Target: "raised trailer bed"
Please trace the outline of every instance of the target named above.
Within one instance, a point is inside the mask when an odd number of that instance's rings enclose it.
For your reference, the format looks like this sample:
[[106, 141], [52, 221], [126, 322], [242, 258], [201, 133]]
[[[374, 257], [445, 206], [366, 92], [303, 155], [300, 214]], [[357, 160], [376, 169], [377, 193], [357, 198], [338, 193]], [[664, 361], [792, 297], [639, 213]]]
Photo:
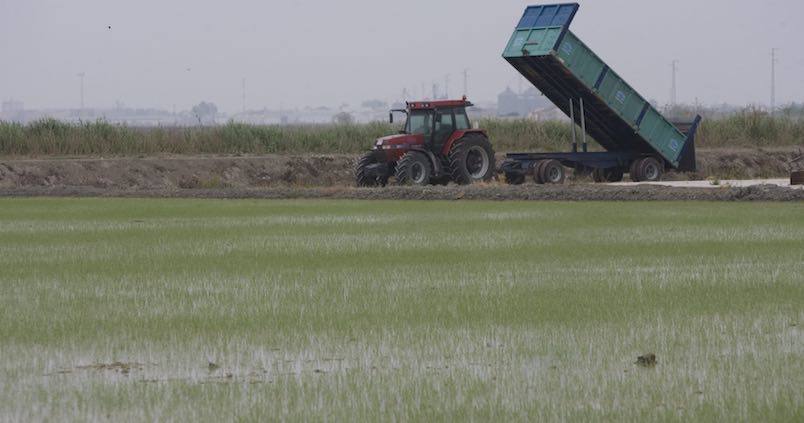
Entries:
[[[579, 7], [576, 3], [528, 6], [504, 51], [503, 57], [574, 122], [581, 127], [582, 147], [579, 152], [574, 125], [572, 151], [565, 153], [510, 153], [501, 167], [509, 183], [522, 183], [528, 175], [533, 175], [538, 183], [559, 183], [564, 181], [563, 168], [568, 167], [580, 172], [591, 172], [598, 181], [620, 181], [626, 172], [635, 180], [659, 180], [665, 170], [695, 171], [694, 138], [701, 119], [697, 117], [684, 132], [666, 119], [575, 35], [568, 29]], [[588, 152], [585, 134], [589, 134], [606, 152]]]

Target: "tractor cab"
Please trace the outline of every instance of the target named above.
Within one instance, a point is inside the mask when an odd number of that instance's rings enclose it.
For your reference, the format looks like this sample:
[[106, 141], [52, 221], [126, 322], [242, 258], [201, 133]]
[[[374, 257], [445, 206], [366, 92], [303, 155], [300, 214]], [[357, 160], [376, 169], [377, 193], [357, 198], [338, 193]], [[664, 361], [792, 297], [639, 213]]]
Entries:
[[474, 105], [465, 99], [459, 100], [420, 102], [413, 102], [407, 103], [407, 108], [392, 110], [390, 114], [390, 122], [394, 124], [394, 113], [405, 113], [406, 119], [400, 134], [416, 136], [422, 138], [423, 143], [437, 150], [445, 144], [456, 131], [464, 131], [472, 128], [465, 108]]
[[405, 123], [397, 134], [383, 137], [375, 141], [373, 148], [359, 160], [356, 170], [356, 181], [358, 186], [369, 186], [386, 185], [390, 177], [395, 177], [397, 184], [445, 184], [451, 181], [462, 184], [491, 179], [494, 171], [494, 153], [485, 131], [472, 128], [465, 109], [473, 104], [464, 98], [457, 100], [445, 100], [408, 102], [405, 109], [397, 109], [390, 112], [389, 120], [393, 125], [395, 112], [405, 114]]

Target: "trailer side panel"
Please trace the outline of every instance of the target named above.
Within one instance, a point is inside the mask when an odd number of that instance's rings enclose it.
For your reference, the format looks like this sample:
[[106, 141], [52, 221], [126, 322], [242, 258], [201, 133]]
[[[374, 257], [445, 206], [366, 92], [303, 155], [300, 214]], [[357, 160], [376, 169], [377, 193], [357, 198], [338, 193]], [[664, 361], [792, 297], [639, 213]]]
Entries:
[[[664, 159], [672, 168], [678, 168], [687, 143], [694, 142], [694, 137], [686, 137], [654, 107], [574, 34], [568, 28], [579, 6], [573, 3], [528, 7], [504, 51], [503, 57], [568, 116], [573, 115], [570, 110], [570, 99], [577, 109], [582, 98], [585, 108], [587, 132], [605, 149], [615, 152], [632, 152], [655, 155]], [[576, 123], [580, 123], [580, 113], [575, 109]]]

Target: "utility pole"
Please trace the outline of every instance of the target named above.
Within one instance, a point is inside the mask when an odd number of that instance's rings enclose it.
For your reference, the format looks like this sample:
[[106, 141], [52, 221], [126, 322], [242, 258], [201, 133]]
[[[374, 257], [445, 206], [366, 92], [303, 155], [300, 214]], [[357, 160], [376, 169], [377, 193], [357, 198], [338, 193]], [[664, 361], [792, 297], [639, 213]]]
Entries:
[[449, 74], [445, 75], [444, 95], [445, 99], [449, 99], [449, 82], [450, 76]]
[[776, 107], [776, 64], [778, 63], [778, 59], [776, 57], [777, 48], [772, 48], [771, 51], [771, 98], [770, 113], [772, 117], [775, 113]]
[[84, 91], [84, 82], [85, 74], [86, 73], [82, 72], [77, 74], [77, 75], [80, 79], [80, 107], [81, 111], [83, 111], [85, 106]]
[[246, 109], [246, 80], [244, 77], [242, 80], [242, 111], [245, 115]]
[[463, 94], [468, 97], [468, 69], [464, 69], [463, 72]]
[[673, 107], [677, 105], [677, 82], [678, 60], [673, 60], [671, 64], [672, 72], [671, 96], [670, 101], [670, 105]]

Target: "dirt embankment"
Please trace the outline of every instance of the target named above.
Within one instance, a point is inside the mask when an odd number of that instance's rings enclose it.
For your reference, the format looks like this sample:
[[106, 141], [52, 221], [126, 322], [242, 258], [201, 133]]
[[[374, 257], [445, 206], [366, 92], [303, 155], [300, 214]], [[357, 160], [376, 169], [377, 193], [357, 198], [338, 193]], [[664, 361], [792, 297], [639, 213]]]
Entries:
[[[708, 189], [709, 190], [659, 187], [615, 187], [581, 184], [553, 187], [530, 184], [520, 187], [509, 187], [502, 183], [473, 187], [392, 188], [369, 190], [353, 189], [353, 167], [356, 155], [328, 155], [292, 156], [270, 155], [255, 157], [203, 157], [81, 158], [0, 160], [0, 196], [44, 195], [246, 198], [336, 198], [359, 199], [442, 199], [539, 200], [693, 200], [697, 199], [734, 200], [801, 200], [804, 191], [764, 187]], [[781, 150], [712, 150], [699, 152], [699, 172], [695, 174], [669, 174], [667, 179], [700, 179], [712, 176], [720, 178], [751, 178], [782, 177], [789, 174], [789, 161], [799, 153], [797, 149]], [[498, 162], [505, 158], [500, 154]]]
[[328, 186], [352, 184], [354, 157], [346, 155], [282, 156], [273, 155], [254, 157], [180, 157], [110, 158], [0, 160], [0, 188], [67, 187], [80, 187], [119, 190], [190, 189], [243, 188], [249, 187]]
[[798, 158], [800, 160], [804, 147], [795, 147], [791, 148], [761, 149], [728, 149], [702, 150], [697, 153], [697, 164], [698, 172], [692, 175], [683, 175], [696, 179], [705, 179], [711, 177], [722, 179], [761, 179], [779, 177], [788, 177], [792, 166], [797, 167], [804, 166], [804, 162], [799, 161], [795, 164], [791, 163]]
[[[0, 188], [38, 188], [79, 187], [120, 190], [194, 189], [351, 186], [353, 182], [353, 166], [356, 156], [348, 155], [287, 155], [269, 155], [256, 157], [177, 157], [44, 159], [0, 160]], [[705, 150], [698, 153], [699, 171], [694, 174], [668, 174], [667, 179], [704, 179], [711, 176], [723, 179], [746, 179], [789, 176], [789, 161], [799, 153], [797, 149], [767, 150], [752, 150]], [[504, 159], [504, 155], [498, 155], [498, 164]]]

